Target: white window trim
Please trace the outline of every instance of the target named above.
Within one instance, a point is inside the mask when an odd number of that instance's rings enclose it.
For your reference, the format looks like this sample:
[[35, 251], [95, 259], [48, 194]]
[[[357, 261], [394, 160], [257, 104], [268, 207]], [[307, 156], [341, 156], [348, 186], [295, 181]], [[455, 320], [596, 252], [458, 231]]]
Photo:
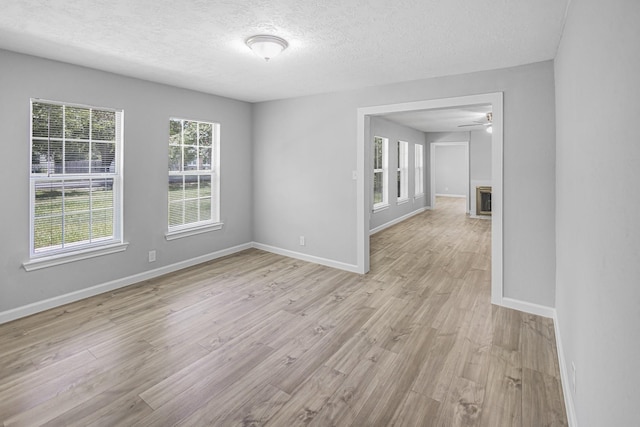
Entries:
[[400, 172], [400, 195], [397, 199], [397, 205], [403, 204], [409, 201], [408, 174], [409, 165], [408, 158], [409, 160], [408, 151], [409, 142], [402, 141], [398, 141], [398, 167], [397, 172]]
[[375, 145], [375, 139], [378, 138], [383, 141], [382, 154], [382, 161], [383, 165], [382, 169], [373, 169], [373, 175], [375, 176], [376, 173], [382, 173], [382, 194], [383, 198], [381, 202], [373, 204], [372, 211], [375, 213], [386, 209], [389, 207], [388, 196], [389, 181], [388, 176], [388, 138], [378, 136], [374, 136], [374, 147]]
[[23, 263], [23, 267], [27, 272], [55, 266], [77, 261], [125, 251], [128, 247], [129, 243], [127, 242], [121, 243], [119, 242], [108, 245], [104, 245], [88, 248], [84, 248], [73, 252], [61, 253], [59, 254], [32, 259]]
[[[164, 238], [169, 241], [204, 233], [222, 229], [224, 224], [220, 220], [220, 145], [220, 124], [216, 122], [210, 121], [172, 117], [168, 120], [180, 120], [211, 124], [212, 126], [212, 158], [211, 171], [208, 173], [196, 173], [201, 171], [191, 171], [198, 175], [207, 175], [211, 177], [211, 220], [207, 220], [194, 223], [185, 224], [172, 227], [167, 224], [168, 228]], [[177, 173], [170, 171], [168, 175], [183, 176], [184, 171]], [[169, 209], [169, 203], [166, 207]], [[167, 211], [168, 216], [170, 211]]]
[[165, 234], [165, 240], [170, 241], [199, 234], [205, 233], [222, 229], [225, 223], [219, 222], [209, 224], [193, 226], [194, 227], [188, 227], [184, 226], [180, 229], [176, 229], [169, 231]]
[[[29, 170], [30, 180], [29, 219], [30, 223], [29, 238], [30, 260], [23, 263], [23, 268], [27, 271], [31, 271], [122, 251], [127, 249], [128, 243], [124, 242], [123, 225], [124, 216], [123, 207], [124, 119], [124, 110], [83, 104], [65, 102], [36, 98], [30, 98], [29, 125]], [[114, 196], [114, 222], [113, 239], [100, 240], [84, 244], [80, 243], [66, 248], [53, 249], [36, 253], [34, 240], [35, 182], [57, 178], [49, 178], [32, 175], [33, 123], [33, 109], [32, 105], [34, 102], [71, 107], [75, 107], [115, 112], [116, 116], [116, 145], [114, 161], [115, 174], [85, 174], [77, 176], [73, 174], [61, 174], [58, 178], [64, 180], [99, 178], [107, 177], [113, 179], [113, 188], [118, 191]]]

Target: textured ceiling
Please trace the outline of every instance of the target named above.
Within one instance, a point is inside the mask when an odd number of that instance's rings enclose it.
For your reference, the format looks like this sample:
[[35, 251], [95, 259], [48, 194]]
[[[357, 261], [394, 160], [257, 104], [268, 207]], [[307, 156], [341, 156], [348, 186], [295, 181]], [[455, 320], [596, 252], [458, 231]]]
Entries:
[[469, 106], [432, 110], [421, 110], [382, 114], [381, 117], [399, 124], [425, 132], [456, 132], [482, 130], [487, 128], [482, 124], [478, 124], [474, 126], [466, 126], [478, 122], [487, 123], [486, 114], [492, 111], [491, 105], [475, 105]]
[[[1, 0], [0, 27], [0, 48], [49, 58], [252, 102], [320, 93], [526, 64], [554, 58], [561, 35], [567, 0], [289, 0], [23, 0], [17, 1]], [[268, 63], [254, 55], [243, 43], [247, 37], [261, 33], [278, 35], [288, 40], [290, 47], [281, 55]]]

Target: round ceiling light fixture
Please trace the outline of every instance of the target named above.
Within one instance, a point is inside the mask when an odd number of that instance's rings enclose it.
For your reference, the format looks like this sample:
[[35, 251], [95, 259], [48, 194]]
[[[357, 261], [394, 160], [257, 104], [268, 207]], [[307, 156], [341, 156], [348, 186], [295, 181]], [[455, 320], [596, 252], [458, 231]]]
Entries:
[[246, 41], [246, 45], [258, 55], [268, 61], [282, 52], [288, 47], [288, 42], [282, 38], [271, 35], [256, 35], [248, 38]]

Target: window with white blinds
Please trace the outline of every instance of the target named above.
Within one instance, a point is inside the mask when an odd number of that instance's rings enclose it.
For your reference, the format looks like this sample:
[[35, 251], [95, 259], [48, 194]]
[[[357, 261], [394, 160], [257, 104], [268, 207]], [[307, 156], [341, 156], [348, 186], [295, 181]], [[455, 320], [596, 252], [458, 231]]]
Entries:
[[197, 228], [208, 228], [212, 225], [219, 224], [219, 124], [208, 122], [171, 118], [169, 124], [168, 194], [168, 226], [169, 234]]
[[31, 99], [31, 169], [30, 174], [31, 210], [30, 245], [32, 258], [76, 251], [122, 242], [121, 163], [123, 111], [119, 110]]
[[402, 141], [398, 141], [397, 152], [398, 150], [397, 181], [397, 201], [399, 202], [408, 201], [408, 163], [409, 159], [408, 154], [408, 142]]
[[373, 176], [374, 180], [373, 187], [373, 211], [382, 209], [388, 206], [388, 139], [386, 138], [375, 136], [373, 142]]
[[415, 167], [414, 171], [415, 177], [415, 192], [414, 196], [417, 197], [424, 195], [424, 162], [423, 145], [419, 144], [415, 144]]

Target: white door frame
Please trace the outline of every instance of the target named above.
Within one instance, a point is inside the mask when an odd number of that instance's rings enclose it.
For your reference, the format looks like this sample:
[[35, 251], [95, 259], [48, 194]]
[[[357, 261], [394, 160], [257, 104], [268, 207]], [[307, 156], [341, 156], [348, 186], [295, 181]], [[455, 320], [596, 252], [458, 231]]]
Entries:
[[503, 295], [503, 184], [503, 92], [496, 92], [484, 94], [392, 104], [357, 108], [357, 218], [357, 271], [362, 274], [368, 272], [370, 267], [369, 226], [371, 211], [371, 190], [372, 172], [368, 169], [371, 150], [369, 130], [369, 117], [388, 113], [447, 108], [474, 105], [491, 104], [493, 113], [492, 154], [492, 243], [491, 262], [492, 268], [491, 291], [491, 303], [502, 305]]
[[466, 213], [470, 212], [470, 180], [469, 176], [470, 172], [469, 145], [469, 141], [463, 141], [455, 142], [434, 142], [429, 144], [430, 146], [430, 205], [431, 209], [435, 209], [436, 205], [436, 176], [435, 172], [436, 162], [436, 146], [465, 146], [465, 186], [466, 208]]

